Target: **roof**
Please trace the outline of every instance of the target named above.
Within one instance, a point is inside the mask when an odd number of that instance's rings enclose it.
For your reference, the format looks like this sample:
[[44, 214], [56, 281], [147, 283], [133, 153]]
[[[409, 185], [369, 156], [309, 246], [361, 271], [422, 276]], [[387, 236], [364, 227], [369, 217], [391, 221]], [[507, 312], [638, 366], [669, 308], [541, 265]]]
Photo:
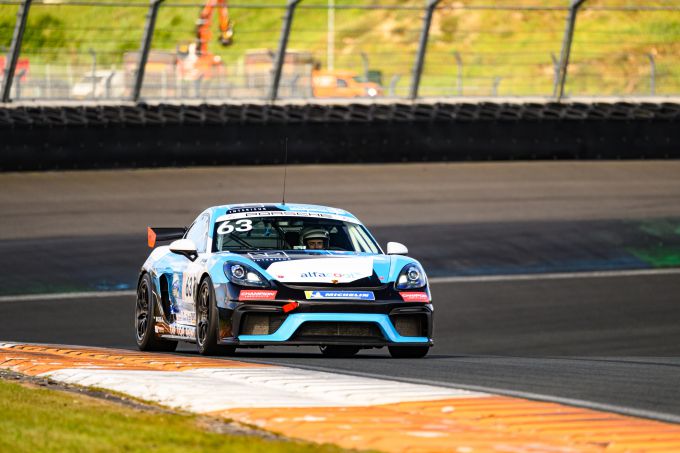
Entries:
[[212, 209], [217, 221], [221, 221], [239, 217], [246, 213], [252, 216], [257, 216], [259, 212], [264, 216], [268, 212], [277, 212], [282, 214], [287, 213], [294, 215], [316, 214], [322, 217], [348, 221], [354, 223], [361, 223], [354, 215], [342, 209], [318, 205], [291, 203], [245, 203], [241, 204], [232, 204], [212, 207]]

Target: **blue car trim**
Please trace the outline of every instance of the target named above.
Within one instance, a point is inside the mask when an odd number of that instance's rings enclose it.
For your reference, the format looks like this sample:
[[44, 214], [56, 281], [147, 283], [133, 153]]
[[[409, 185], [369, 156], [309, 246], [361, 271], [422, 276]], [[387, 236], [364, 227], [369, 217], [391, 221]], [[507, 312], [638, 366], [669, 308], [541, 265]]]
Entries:
[[398, 334], [387, 314], [340, 313], [298, 313], [289, 315], [277, 331], [272, 334], [266, 335], [241, 335], [237, 338], [241, 341], [253, 341], [284, 342], [290, 339], [297, 329], [305, 322], [311, 321], [360, 322], [374, 322], [379, 326], [383, 334], [390, 342], [397, 343], [426, 343], [430, 340], [426, 337], [405, 337]]

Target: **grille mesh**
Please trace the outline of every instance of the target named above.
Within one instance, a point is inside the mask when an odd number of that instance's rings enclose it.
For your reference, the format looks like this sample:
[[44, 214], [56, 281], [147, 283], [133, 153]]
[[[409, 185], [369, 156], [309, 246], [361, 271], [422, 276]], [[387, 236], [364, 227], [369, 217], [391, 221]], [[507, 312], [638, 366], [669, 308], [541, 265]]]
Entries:
[[284, 320], [284, 316], [276, 314], [258, 313], [247, 313], [243, 315], [241, 334], [248, 335], [268, 335], [274, 333], [280, 327]]
[[296, 337], [351, 337], [374, 338], [382, 339], [383, 336], [379, 328], [375, 323], [355, 322], [306, 322], [296, 331]]
[[394, 315], [391, 319], [399, 335], [406, 337], [414, 337], [423, 336], [423, 324], [425, 320], [424, 316], [420, 314], [410, 314], [408, 315]]

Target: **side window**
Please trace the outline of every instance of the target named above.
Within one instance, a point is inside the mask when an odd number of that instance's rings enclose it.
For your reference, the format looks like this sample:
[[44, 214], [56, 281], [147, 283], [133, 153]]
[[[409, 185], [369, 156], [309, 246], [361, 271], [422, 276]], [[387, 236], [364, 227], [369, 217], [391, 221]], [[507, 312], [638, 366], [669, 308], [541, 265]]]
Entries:
[[343, 79], [338, 78], [337, 81], [337, 87], [344, 88], [348, 86], [347, 82]]
[[198, 253], [205, 253], [206, 249], [208, 231], [209, 221], [209, 214], [203, 214], [195, 221], [187, 232], [184, 238], [192, 240], [196, 244]]

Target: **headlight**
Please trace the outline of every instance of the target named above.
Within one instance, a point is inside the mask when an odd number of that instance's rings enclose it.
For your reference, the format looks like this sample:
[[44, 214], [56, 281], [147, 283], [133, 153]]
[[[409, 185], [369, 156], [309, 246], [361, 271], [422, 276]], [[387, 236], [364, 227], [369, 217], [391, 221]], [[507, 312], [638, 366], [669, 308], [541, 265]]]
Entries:
[[367, 89], [367, 94], [369, 97], [373, 97], [377, 96], [378, 92], [375, 87], [371, 87]]
[[418, 264], [407, 264], [401, 271], [395, 284], [396, 289], [400, 290], [421, 288], [427, 285], [427, 279], [424, 270]]
[[269, 287], [270, 285], [267, 279], [254, 269], [246, 264], [231, 261], [224, 264], [224, 272], [226, 276], [232, 283], [243, 286], [260, 287]]

